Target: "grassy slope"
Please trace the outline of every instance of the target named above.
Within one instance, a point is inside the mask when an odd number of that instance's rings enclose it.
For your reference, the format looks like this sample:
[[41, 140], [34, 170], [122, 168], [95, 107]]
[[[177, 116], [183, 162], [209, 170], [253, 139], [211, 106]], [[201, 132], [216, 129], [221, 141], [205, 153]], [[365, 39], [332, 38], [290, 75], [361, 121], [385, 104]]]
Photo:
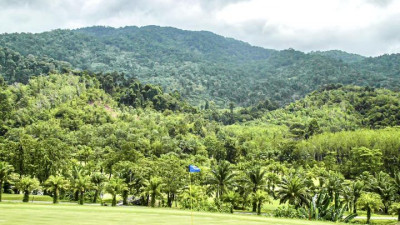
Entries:
[[[22, 204], [21, 203], [0, 203], [0, 225], [28, 224], [35, 225], [59, 224], [70, 225], [82, 224], [89, 225], [93, 224], [100, 225], [126, 224], [145, 225], [167, 224], [176, 225], [190, 224], [190, 212], [181, 210], [159, 209], [153, 209], [145, 207], [115, 207], [117, 208], [94, 206], [59, 205]], [[319, 225], [334, 224], [325, 222], [312, 222], [304, 220], [281, 219], [242, 215], [236, 215], [213, 213], [204, 213], [194, 212], [194, 224], [209, 225], [221, 225], [225, 224], [234, 225], [251, 225], [262, 224], [266, 225], [270, 224], [279, 225], [297, 225], [308, 224]]]

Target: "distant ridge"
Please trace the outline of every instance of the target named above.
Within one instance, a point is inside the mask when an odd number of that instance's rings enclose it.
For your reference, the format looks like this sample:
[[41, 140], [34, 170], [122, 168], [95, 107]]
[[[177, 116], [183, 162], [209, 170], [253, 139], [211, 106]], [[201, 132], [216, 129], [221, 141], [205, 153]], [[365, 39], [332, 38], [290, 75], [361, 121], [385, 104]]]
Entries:
[[[178, 91], [193, 104], [202, 105], [207, 101], [213, 101], [217, 106], [226, 107], [232, 102], [239, 106], [248, 106], [267, 99], [273, 100], [283, 105], [298, 99], [326, 84], [337, 84], [381, 87], [397, 90], [400, 85], [400, 77], [399, 54], [386, 55], [378, 57], [367, 57], [335, 50], [330, 51], [305, 53], [291, 49], [279, 51], [252, 46], [248, 43], [225, 37], [206, 31], [188, 31], [170, 27], [149, 26], [139, 27], [131, 26], [119, 28], [96, 26], [72, 30], [56, 30], [36, 34], [24, 33], [4, 34], [0, 35], [0, 47], [7, 47], [25, 56], [31, 54], [38, 57], [46, 57], [70, 63], [75, 69], [103, 72], [117, 71], [138, 78], [145, 83], [160, 84], [166, 92]], [[4, 64], [0, 74], [7, 74], [8, 65]]]

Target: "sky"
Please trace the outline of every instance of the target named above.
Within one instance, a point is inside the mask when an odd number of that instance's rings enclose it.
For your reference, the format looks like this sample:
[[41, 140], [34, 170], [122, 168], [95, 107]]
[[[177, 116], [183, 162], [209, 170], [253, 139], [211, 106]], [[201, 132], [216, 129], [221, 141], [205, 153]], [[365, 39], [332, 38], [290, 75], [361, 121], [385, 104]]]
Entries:
[[291, 48], [307, 52], [311, 51], [336, 49], [368, 56], [376, 56], [388, 53], [400, 53], [400, 0], [0, 0], [0, 33], [25, 32], [41, 32], [61, 28], [76, 28], [97, 25], [101, 25], [117, 27], [155, 25], [176, 27], [187, 30], [205, 30], [244, 41], [257, 46], [272, 49], [284, 49]]

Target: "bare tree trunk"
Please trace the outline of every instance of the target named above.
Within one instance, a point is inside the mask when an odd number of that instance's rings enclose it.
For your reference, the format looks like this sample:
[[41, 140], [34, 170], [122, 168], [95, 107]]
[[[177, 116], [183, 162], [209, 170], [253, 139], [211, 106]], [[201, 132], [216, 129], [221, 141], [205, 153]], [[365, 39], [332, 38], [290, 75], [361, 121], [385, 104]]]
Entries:
[[0, 181], [0, 203], [2, 201], [2, 197], [3, 187], [3, 181]]
[[80, 191], [80, 193], [79, 204], [82, 205], [84, 204], [84, 191]]
[[129, 194], [128, 190], [124, 190], [122, 195], [123, 197], [123, 205], [128, 205], [128, 201], [127, 201]]
[[23, 202], [29, 202], [29, 193], [30, 195], [29, 191], [24, 191]]
[[97, 190], [95, 190], [95, 195], [94, 196], [93, 203], [96, 203], [97, 202], [98, 194], [99, 196], [99, 191]]

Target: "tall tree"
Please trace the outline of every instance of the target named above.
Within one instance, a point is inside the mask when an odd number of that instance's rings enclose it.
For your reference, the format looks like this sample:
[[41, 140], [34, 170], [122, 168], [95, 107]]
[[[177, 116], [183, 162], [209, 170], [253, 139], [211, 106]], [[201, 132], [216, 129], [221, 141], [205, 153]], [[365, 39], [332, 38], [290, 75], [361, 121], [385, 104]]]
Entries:
[[350, 184], [351, 192], [352, 190], [353, 200], [353, 213], [357, 213], [357, 202], [361, 195], [365, 187], [365, 185], [363, 181], [356, 180]]
[[93, 187], [95, 190], [94, 198], [93, 199], [93, 203], [96, 203], [100, 193], [102, 192], [104, 182], [108, 179], [106, 177], [103, 173], [99, 172], [96, 172], [91, 175], [91, 182], [93, 183]]
[[[266, 171], [261, 168], [260, 166], [256, 166], [256, 167], [247, 172], [247, 175], [248, 181], [250, 184], [252, 188], [252, 193], [254, 194], [263, 187], [264, 184], [265, 186], [265, 179]], [[253, 212], [256, 212], [257, 208], [257, 201], [255, 200], [253, 200]]]
[[212, 185], [215, 188], [216, 192], [216, 198], [222, 198], [223, 195], [233, 182], [235, 177], [235, 175], [232, 171], [230, 163], [226, 161], [220, 161], [218, 165], [214, 166], [211, 171], [211, 175], [208, 179], [208, 183]]

